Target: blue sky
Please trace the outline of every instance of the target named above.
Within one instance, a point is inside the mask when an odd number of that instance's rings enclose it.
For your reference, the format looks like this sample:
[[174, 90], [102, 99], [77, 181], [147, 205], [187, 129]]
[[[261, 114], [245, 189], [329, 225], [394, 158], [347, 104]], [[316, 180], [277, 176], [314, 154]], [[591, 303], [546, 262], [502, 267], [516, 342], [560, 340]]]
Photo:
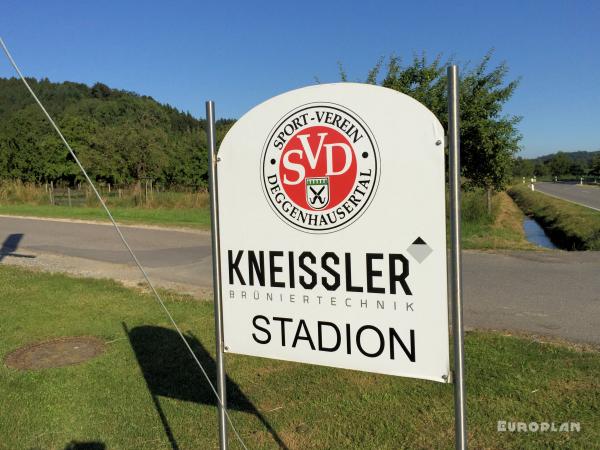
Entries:
[[[507, 113], [524, 116], [519, 128], [524, 137], [522, 156], [528, 157], [563, 150], [600, 150], [600, 1], [513, 1], [491, 2], [315, 1], [139, 1], [33, 1], [3, 0], [0, 32], [26, 75], [59, 81], [68, 80], [90, 83], [98, 82], [147, 95], [203, 118], [205, 99], [215, 99], [218, 117], [239, 117], [250, 108], [276, 94], [314, 83], [316, 76], [322, 82], [339, 81], [337, 62], [342, 62], [351, 80], [361, 80], [380, 57], [396, 54], [409, 60], [415, 52], [434, 56], [441, 53], [462, 62], [477, 61], [491, 48], [495, 49], [495, 62], [508, 61], [511, 78], [522, 77], [521, 85], [505, 109]], [[3, 56], [0, 60], [0, 77], [14, 76]]]

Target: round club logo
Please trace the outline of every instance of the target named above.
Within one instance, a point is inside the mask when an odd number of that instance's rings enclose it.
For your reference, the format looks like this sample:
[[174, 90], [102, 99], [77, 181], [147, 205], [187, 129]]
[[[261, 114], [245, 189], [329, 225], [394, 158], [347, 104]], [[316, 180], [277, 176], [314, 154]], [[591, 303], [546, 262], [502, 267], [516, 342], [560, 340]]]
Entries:
[[369, 129], [356, 114], [339, 105], [327, 103], [315, 103], [303, 106], [287, 114], [274, 128], [264, 146], [261, 161], [261, 170], [263, 189], [272, 208], [286, 223], [300, 230], [315, 233], [326, 233], [336, 231], [350, 224], [364, 212], [372, 200], [379, 178], [379, 156], [376, 142]]

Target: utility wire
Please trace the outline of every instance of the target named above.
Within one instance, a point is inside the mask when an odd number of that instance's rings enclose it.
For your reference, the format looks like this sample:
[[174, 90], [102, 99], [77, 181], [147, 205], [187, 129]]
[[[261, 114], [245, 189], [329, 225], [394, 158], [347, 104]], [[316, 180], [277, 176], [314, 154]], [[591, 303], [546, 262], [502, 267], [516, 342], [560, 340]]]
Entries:
[[142, 274], [144, 278], [158, 302], [166, 314], [200, 369], [206, 380], [210, 386], [217, 400], [224, 410], [229, 423], [236, 437], [243, 448], [248, 450], [241, 437], [234, 425], [218, 393], [210, 379], [206, 371], [197, 357], [154, 286], [145, 270], [139, 261], [120, 229], [107, 206], [73, 150], [52, 118], [31, 88], [16, 63], [4, 42], [0, 36], [0, 43], [7, 57], [27, 89], [41, 109], [50, 123], [57, 133], [78, 166], [113, 225], [119, 237]]

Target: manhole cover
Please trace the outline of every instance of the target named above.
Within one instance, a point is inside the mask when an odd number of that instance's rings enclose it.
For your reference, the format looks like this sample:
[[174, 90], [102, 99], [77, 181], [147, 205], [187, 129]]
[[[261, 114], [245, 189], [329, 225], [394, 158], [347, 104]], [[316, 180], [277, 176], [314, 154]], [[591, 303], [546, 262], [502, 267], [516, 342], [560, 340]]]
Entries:
[[35, 370], [56, 367], [61, 367], [81, 363], [99, 355], [104, 352], [105, 348], [104, 342], [98, 338], [82, 336], [83, 337], [64, 337], [26, 345], [26, 346], [19, 348], [8, 354], [5, 360], [5, 364], [9, 367], [22, 370]]

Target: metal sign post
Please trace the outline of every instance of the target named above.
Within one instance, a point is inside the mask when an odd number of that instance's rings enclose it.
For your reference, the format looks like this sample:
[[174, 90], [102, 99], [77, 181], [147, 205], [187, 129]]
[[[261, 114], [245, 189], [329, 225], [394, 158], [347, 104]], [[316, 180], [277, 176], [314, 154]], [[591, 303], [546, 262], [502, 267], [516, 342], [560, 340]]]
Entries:
[[454, 369], [455, 373], [454, 382], [455, 414], [455, 443], [456, 449], [463, 450], [467, 448], [466, 413], [464, 373], [464, 338], [462, 306], [461, 236], [460, 221], [461, 223], [460, 182], [460, 150], [459, 129], [458, 70], [456, 65], [448, 67], [447, 76], [448, 80], [449, 166], [451, 238], [450, 277], [450, 294], [452, 309], [452, 322], [454, 353]]
[[224, 365], [224, 356], [223, 349], [224, 345], [223, 330], [222, 296], [221, 283], [221, 269], [219, 223], [219, 208], [217, 186], [217, 154], [215, 124], [214, 101], [206, 101], [206, 110], [208, 153], [209, 183], [210, 192], [212, 245], [214, 310], [215, 322], [216, 354], [217, 384], [217, 389], [220, 402], [218, 406], [219, 434], [220, 450], [227, 450], [228, 446], [227, 439], [226, 407], [226, 377]]

